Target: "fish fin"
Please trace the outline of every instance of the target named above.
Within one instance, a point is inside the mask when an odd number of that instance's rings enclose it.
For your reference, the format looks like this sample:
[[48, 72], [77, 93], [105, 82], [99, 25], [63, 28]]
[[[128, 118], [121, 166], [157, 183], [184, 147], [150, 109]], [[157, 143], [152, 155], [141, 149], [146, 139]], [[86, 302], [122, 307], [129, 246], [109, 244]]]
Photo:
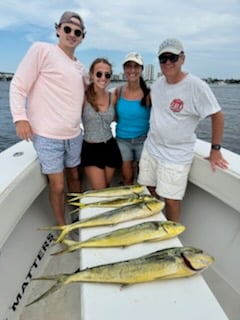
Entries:
[[65, 281], [68, 276], [69, 275], [60, 275], [56, 276], [50, 276], [35, 278], [31, 280], [57, 280], [57, 282], [51, 287], [41, 295], [37, 298], [32, 301], [25, 306], [26, 307], [27, 307], [39, 301], [53, 293], [58, 290], [65, 285]]
[[120, 290], [127, 288], [130, 284], [121, 284], [120, 286]]
[[161, 241], [170, 239], [171, 238], [176, 237], [175, 235], [171, 235], [165, 234], [167, 235], [162, 235], [162, 236], [150, 239], [147, 239], [142, 242], [144, 242], [148, 243], [148, 242], [152, 243]]

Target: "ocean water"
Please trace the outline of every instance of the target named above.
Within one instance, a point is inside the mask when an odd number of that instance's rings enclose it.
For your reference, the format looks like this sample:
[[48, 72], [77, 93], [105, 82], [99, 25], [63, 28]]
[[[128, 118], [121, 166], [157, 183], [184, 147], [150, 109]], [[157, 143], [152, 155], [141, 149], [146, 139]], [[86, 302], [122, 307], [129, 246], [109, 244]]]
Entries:
[[[225, 121], [223, 141], [222, 143], [223, 147], [240, 154], [240, 85], [233, 84], [229, 85], [225, 84], [226, 85], [210, 85], [215, 95], [223, 110]], [[9, 107], [9, 86], [10, 82], [6, 81], [0, 81], [0, 152], [21, 140], [16, 137], [14, 123], [13, 125]], [[204, 119], [198, 127], [196, 133], [198, 138], [211, 142], [211, 123], [210, 119]], [[120, 84], [118, 83], [111, 83], [112, 88]]]

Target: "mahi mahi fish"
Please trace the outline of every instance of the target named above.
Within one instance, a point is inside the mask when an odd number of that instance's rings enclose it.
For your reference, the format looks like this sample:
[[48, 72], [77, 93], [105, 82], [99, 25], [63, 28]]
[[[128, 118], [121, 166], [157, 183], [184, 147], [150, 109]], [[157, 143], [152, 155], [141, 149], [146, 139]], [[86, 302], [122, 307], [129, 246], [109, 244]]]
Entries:
[[28, 306], [46, 297], [50, 294], [56, 291], [62, 287], [71, 283], [78, 282], [108, 283], [126, 285], [147, 282], [185, 277], [190, 277], [203, 271], [209, 267], [215, 259], [200, 249], [192, 247], [174, 247], [166, 249], [160, 250], [140, 257], [128, 260], [111, 263], [88, 268], [79, 271], [71, 274], [63, 274], [43, 276], [32, 280], [51, 280], [56, 282], [51, 288], [27, 305]]
[[164, 202], [156, 199], [151, 201], [141, 203], [133, 204], [102, 213], [86, 219], [82, 219], [72, 224], [60, 226], [54, 226], [44, 227], [40, 230], [61, 230], [60, 236], [56, 239], [55, 243], [62, 241], [66, 234], [67, 234], [73, 230], [81, 228], [101, 226], [114, 225], [119, 223], [136, 219], [142, 219], [154, 215], [158, 213], [162, 210], [164, 206]]
[[71, 203], [72, 201], [76, 201], [86, 197], [101, 197], [99, 198], [106, 197], [115, 197], [132, 195], [136, 195], [141, 193], [145, 190], [145, 186], [139, 185], [127, 185], [129, 186], [124, 186], [110, 187], [102, 189], [96, 190], [92, 190], [81, 193], [68, 193], [68, 197], [69, 196], [73, 197], [67, 202]]
[[138, 195], [133, 195], [125, 197], [116, 198], [116, 199], [98, 201], [94, 202], [87, 203], [83, 203], [79, 201], [78, 202], [70, 201], [69, 202], [70, 205], [78, 207], [77, 208], [77, 209], [70, 211], [69, 214], [71, 214], [77, 211], [79, 211], [79, 209], [90, 208], [100, 207], [107, 208], [118, 208], [123, 206], [141, 202], [145, 202], [156, 199], [156, 198], [151, 195], [144, 194], [142, 195], [136, 194]]
[[185, 226], [179, 223], [172, 221], [148, 221], [150, 222], [145, 222], [132, 226], [119, 229], [92, 237], [84, 241], [79, 242], [65, 239], [61, 242], [67, 246], [67, 248], [52, 254], [55, 255], [61, 254], [67, 252], [73, 252], [81, 248], [86, 248], [117, 247], [123, 247], [132, 245], [143, 242], [159, 241], [164, 240], [175, 237], [181, 233], [185, 230]]

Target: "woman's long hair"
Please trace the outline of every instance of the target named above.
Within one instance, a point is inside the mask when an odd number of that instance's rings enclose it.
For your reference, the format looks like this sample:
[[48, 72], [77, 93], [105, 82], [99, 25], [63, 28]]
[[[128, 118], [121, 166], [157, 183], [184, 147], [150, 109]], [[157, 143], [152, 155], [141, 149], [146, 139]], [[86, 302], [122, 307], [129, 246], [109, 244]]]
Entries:
[[141, 100], [141, 104], [142, 106], [146, 106], [150, 107], [151, 105], [150, 96], [149, 98], [150, 93], [150, 89], [147, 85], [145, 81], [141, 75], [140, 78], [140, 86], [143, 92], [143, 98]]

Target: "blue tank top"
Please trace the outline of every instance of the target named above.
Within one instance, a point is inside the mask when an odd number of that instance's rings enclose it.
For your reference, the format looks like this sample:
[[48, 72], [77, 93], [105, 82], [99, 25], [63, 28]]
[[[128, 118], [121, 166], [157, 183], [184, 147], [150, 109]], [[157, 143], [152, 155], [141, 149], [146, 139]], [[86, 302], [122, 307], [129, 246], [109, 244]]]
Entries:
[[146, 135], [149, 129], [150, 107], [142, 106], [140, 102], [142, 100], [129, 100], [125, 99], [122, 95], [122, 87], [120, 90], [120, 96], [117, 103], [116, 108], [117, 119], [116, 132], [116, 137], [124, 139], [131, 139]]

